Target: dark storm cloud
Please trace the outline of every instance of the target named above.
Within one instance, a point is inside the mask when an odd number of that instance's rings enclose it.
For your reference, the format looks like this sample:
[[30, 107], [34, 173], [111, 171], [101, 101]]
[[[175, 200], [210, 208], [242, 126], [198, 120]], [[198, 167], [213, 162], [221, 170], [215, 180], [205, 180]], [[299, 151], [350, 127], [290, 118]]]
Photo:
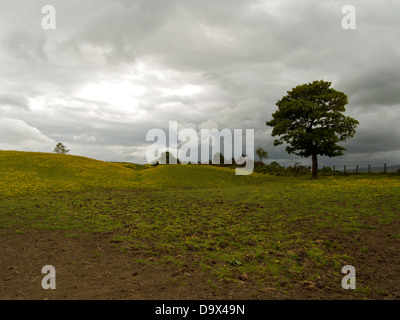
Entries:
[[367, 65], [357, 73], [349, 75], [349, 77], [341, 84], [351, 93], [352, 99], [352, 103], [363, 108], [368, 108], [379, 106], [398, 106], [400, 103], [400, 78], [399, 76], [400, 72], [399, 57], [389, 55], [381, 58], [384, 60], [378, 65]]

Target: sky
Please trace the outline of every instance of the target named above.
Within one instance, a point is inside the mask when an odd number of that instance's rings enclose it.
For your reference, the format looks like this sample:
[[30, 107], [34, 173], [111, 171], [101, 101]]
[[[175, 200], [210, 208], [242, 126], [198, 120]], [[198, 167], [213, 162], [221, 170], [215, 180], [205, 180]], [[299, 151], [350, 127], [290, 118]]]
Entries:
[[[266, 126], [276, 108], [276, 102], [295, 86], [317, 80], [331, 81], [334, 89], [344, 92], [349, 99], [345, 114], [360, 121], [355, 137], [341, 144], [347, 149], [344, 156], [332, 158], [319, 157], [319, 165], [400, 165], [400, 2], [396, 0], [373, 1], [369, 0], [339, 1], [279, 0], [92, 0], [78, 1], [0, 0], [0, 150], [52, 152], [57, 142], [62, 142], [73, 154], [101, 160], [146, 163], [146, 151], [153, 142], [146, 141], [146, 133], [155, 128], [168, 131], [169, 121], [177, 121], [179, 130], [184, 128], [203, 129], [253, 129], [255, 134], [254, 148], [262, 147], [270, 153], [267, 162], [277, 161], [285, 166], [298, 162], [309, 166], [311, 160], [287, 154], [284, 146], [273, 147], [272, 128]], [[341, 13], [345, 4], [355, 7], [355, 29], [344, 29], [342, 23], [348, 13]], [[49, 4], [55, 8], [55, 29], [43, 28], [43, 21], [48, 22], [49, 12], [41, 9]]]

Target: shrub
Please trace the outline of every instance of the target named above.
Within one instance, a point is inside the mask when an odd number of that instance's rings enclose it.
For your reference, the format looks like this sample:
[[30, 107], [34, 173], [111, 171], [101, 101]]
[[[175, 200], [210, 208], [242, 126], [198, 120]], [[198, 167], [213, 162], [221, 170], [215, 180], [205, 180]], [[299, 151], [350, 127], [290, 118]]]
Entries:
[[322, 167], [324, 168], [320, 169], [320, 172], [325, 173], [332, 173], [333, 171], [331, 167]]

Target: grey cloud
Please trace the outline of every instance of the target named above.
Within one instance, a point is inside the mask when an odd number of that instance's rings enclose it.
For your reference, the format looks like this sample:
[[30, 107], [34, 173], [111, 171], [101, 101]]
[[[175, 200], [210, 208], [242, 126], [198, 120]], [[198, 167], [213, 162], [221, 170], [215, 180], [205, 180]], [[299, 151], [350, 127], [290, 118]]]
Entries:
[[0, 94], [0, 107], [5, 106], [17, 108], [28, 110], [29, 108], [29, 101], [26, 97], [16, 94]]
[[342, 87], [346, 87], [348, 91], [353, 104], [365, 107], [384, 106], [389, 106], [398, 105], [400, 102], [400, 80], [399, 76], [400, 72], [400, 67], [398, 63], [400, 59], [400, 55], [389, 59], [385, 56], [385, 61], [378, 60], [379, 65], [367, 65], [356, 73], [354, 73], [349, 76], [341, 83]]
[[[11, 2], [0, 0], [0, 88], [0, 105], [2, 116], [23, 122], [6, 122], [9, 128], [12, 123], [20, 130], [31, 132], [35, 128], [40, 132], [41, 146], [61, 139], [74, 152], [100, 159], [138, 159], [143, 159], [146, 133], [151, 128], [167, 128], [169, 120], [176, 120], [182, 126], [200, 127], [215, 124], [222, 128], [255, 128], [255, 146], [265, 146], [271, 158], [284, 162], [307, 161], [286, 154], [283, 147], [273, 147], [273, 139], [265, 122], [270, 119], [278, 100], [296, 85], [320, 79], [332, 81], [334, 87], [349, 96], [348, 114], [360, 120], [360, 126], [354, 139], [347, 142], [346, 156], [334, 161], [343, 161], [363, 155], [381, 161], [381, 156], [388, 157], [394, 162], [400, 148], [396, 143], [400, 135], [398, 130], [400, 45], [398, 16], [400, 2], [391, 0], [379, 2], [354, 0], [352, 4], [357, 9], [357, 30], [341, 29], [341, 7], [348, 3], [344, 1], [263, 1], [131, 0], [51, 1], [57, 11], [57, 30], [46, 31], [41, 28], [41, 7], [48, 3], [41, 0]], [[188, 86], [199, 86], [199, 92], [184, 92]], [[14, 147], [11, 136], [8, 148]], [[321, 158], [321, 163], [333, 161]], [[135, 91], [135, 86], [144, 89]]]
[[26, 151], [50, 151], [51, 146], [53, 146], [55, 141], [49, 138], [43, 134], [36, 128], [30, 126], [23, 121], [16, 119], [0, 118], [0, 149], [10, 149]]

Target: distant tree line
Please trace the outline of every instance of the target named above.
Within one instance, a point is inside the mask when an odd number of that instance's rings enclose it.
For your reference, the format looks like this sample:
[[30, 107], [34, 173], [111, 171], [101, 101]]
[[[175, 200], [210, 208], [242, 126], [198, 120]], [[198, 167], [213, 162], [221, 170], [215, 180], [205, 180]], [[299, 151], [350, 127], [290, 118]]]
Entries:
[[[259, 160], [254, 161], [254, 172], [269, 174], [289, 176], [295, 176], [299, 175], [308, 174], [311, 172], [311, 166], [305, 166], [298, 162], [295, 162], [294, 165], [286, 167], [279, 164], [278, 162], [274, 161], [268, 164], [263, 161], [268, 158], [268, 152], [261, 147], [256, 150], [256, 154]], [[234, 169], [240, 167], [244, 167], [245, 163], [241, 164], [237, 164], [237, 162], [243, 162], [243, 159], [235, 159], [240, 161], [236, 161], [233, 157], [229, 163], [225, 163], [225, 158], [222, 153], [218, 152], [213, 155], [213, 158], [209, 160], [208, 164], [200, 163], [202, 162], [192, 163], [187, 163], [190, 164], [205, 165], [210, 165], [220, 167], [224, 167]], [[152, 165], [157, 166], [161, 164], [168, 164], [172, 163], [181, 164], [180, 160], [175, 158], [168, 150], [162, 154], [157, 162]], [[241, 158], [246, 158], [248, 155], [242, 154]]]

